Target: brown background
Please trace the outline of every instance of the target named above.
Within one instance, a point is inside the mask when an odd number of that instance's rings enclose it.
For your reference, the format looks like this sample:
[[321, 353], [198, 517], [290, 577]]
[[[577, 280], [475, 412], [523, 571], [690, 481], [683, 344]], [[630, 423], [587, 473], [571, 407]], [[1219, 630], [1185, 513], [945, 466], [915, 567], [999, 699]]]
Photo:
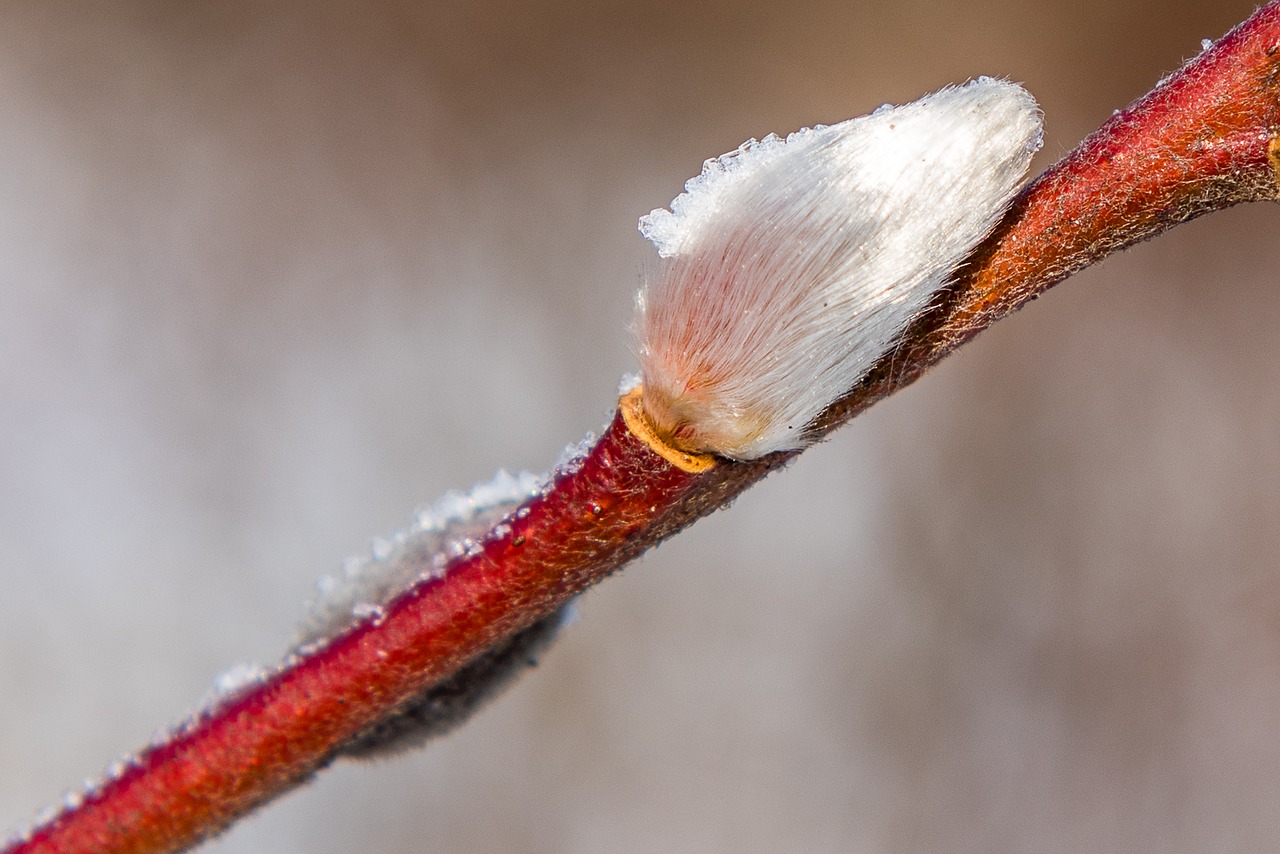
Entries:
[[[648, 247], [634, 230], [637, 216], [668, 202], [704, 159], [766, 132], [843, 118], [985, 72], [1026, 82], [1048, 115], [1042, 166], [1253, 8], [1251, 2], [835, 2], [255, 3], [7, 3], [0, 7], [0, 826], [12, 827], [192, 705], [227, 664], [278, 656], [315, 578], [409, 519], [415, 507], [504, 467], [540, 469], [610, 413], [617, 377], [633, 368], [624, 329]], [[579, 621], [533, 675], [451, 741], [387, 764], [341, 767], [207, 847], [212, 852], [1260, 851], [1280, 837], [1280, 335], [1278, 210], [1254, 205], [1190, 225], [1074, 279], [741, 499], [585, 598]]]

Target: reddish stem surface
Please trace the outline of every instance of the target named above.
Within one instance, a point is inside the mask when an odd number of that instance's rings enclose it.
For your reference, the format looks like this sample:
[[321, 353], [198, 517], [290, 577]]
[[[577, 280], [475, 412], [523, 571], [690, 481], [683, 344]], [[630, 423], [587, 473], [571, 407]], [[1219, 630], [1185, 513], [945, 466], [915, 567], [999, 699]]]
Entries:
[[1275, 200], [1280, 195], [1280, 5], [1273, 0], [1138, 101], [1120, 111], [1022, 192], [992, 236], [976, 251], [944, 303], [917, 323], [895, 355], [823, 416], [821, 427], [828, 430], [918, 377], [961, 344], [1063, 279], [1111, 254], [1200, 215], [1248, 201]]
[[634, 438], [619, 416], [576, 471], [561, 476], [544, 496], [532, 500], [474, 555], [456, 561], [442, 578], [423, 583], [389, 604], [380, 618], [364, 622], [245, 693], [203, 714], [167, 741], [143, 751], [126, 770], [34, 834], [13, 851], [148, 852], [177, 850], [209, 836], [248, 810], [312, 775], [331, 760], [334, 748], [496, 642], [546, 616], [594, 582], [631, 559], [658, 538], [687, 524], [697, 503], [684, 500], [696, 481], [704, 493], [713, 480], [678, 470]]
[[[723, 462], [697, 475], [676, 467], [633, 436], [619, 416], [579, 468], [558, 478], [546, 495], [531, 501], [475, 555], [457, 560], [442, 578], [421, 584], [389, 605], [380, 620], [364, 622], [239, 696], [205, 713], [163, 743], [145, 749], [124, 772], [6, 850], [7, 854], [42, 852], [155, 852], [180, 850], [214, 834], [248, 811], [303, 781], [332, 760], [334, 749], [492, 645], [541, 619], [660, 540], [722, 505], [790, 457], [780, 454], [752, 463]], [[915, 324], [896, 354], [821, 418], [820, 430], [831, 430], [880, 398], [911, 382], [955, 347], [1046, 288], [1108, 254], [1200, 214], [1243, 201], [1277, 198], [1277, 130], [1280, 120], [1280, 0], [1274, 0], [1149, 95], [1116, 116], [1024, 191], [996, 233], [980, 248], [944, 303]]]

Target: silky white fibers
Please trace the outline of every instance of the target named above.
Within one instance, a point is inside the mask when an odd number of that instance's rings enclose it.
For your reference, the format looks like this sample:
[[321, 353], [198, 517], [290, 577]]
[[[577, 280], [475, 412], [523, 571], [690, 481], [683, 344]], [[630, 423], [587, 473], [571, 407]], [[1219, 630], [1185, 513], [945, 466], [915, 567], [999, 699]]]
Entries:
[[895, 343], [909, 323], [923, 311], [968, 253], [988, 234], [1015, 193], [1041, 139], [1041, 116], [1032, 96], [1015, 83], [984, 77], [901, 106], [884, 106], [867, 116], [746, 143], [734, 152], [709, 160], [667, 210], [659, 209], [641, 219], [640, 230], [657, 248], [661, 259], [638, 296], [635, 328], [646, 412], [660, 436], [685, 449], [745, 460], [806, 445], [810, 426], [823, 409], [853, 387]]

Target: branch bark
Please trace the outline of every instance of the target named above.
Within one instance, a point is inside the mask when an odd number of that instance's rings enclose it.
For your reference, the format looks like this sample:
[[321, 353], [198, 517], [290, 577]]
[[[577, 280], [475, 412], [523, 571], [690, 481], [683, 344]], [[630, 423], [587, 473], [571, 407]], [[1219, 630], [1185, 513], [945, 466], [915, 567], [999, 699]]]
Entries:
[[[503, 641], [547, 618], [573, 597], [652, 546], [726, 503], [793, 455], [780, 453], [748, 464], [684, 456], [647, 436], [633, 398], [626, 398], [606, 433], [579, 465], [560, 474], [545, 494], [529, 502], [487, 538], [478, 553], [456, 560], [442, 577], [417, 585], [374, 616], [314, 651], [289, 661], [260, 684], [197, 717], [164, 741], [148, 747], [84, 798], [7, 848], [5, 852], [157, 852], [182, 850], [213, 835], [252, 809], [306, 780], [332, 761], [341, 747]], [[824, 434], [915, 379], [964, 342], [1061, 280], [1108, 255], [1196, 216], [1247, 201], [1280, 197], [1280, 0], [1274, 0], [1139, 101], [1119, 113], [1023, 192], [991, 238], [980, 247], [939, 305], [918, 320], [897, 350], [818, 421]]]

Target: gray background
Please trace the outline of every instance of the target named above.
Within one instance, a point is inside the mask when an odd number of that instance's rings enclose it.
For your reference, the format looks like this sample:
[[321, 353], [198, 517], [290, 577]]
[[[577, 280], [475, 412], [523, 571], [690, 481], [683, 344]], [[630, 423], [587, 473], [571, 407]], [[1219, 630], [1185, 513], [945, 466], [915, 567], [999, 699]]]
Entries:
[[[0, 826], [12, 827], [188, 709], [228, 664], [278, 656], [315, 581], [442, 492], [487, 478], [496, 467], [540, 469], [610, 413], [618, 376], [633, 369], [624, 328], [649, 248], [634, 230], [637, 216], [667, 203], [703, 160], [754, 136], [847, 117], [985, 72], [1026, 82], [1048, 115], [1042, 166], [1253, 8], [1250, 2], [649, 2], [4, 3], [0, 8]], [[1280, 517], [1278, 210], [1256, 205], [1199, 221], [1077, 277], [742, 498], [584, 598], [580, 618], [540, 669], [453, 739], [392, 763], [341, 766], [207, 846], [209, 852], [1261, 851], [1280, 837]]]

